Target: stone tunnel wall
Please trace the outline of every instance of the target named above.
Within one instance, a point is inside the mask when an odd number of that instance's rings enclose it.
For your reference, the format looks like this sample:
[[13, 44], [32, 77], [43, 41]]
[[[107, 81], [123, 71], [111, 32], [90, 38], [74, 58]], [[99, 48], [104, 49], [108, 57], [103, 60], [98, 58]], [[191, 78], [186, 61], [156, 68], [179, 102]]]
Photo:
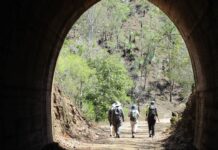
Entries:
[[[48, 143], [52, 141], [50, 105], [51, 89], [53, 74], [58, 54], [65, 37], [70, 28], [79, 16], [88, 8], [98, 0], [66, 0], [62, 1], [58, 0], [24, 0], [20, 1], [4, 1], [1, 3], [2, 7], [0, 15], [2, 22], [0, 25], [1, 29], [0, 44], [0, 66], [1, 70], [0, 77], [1, 116], [0, 135], [3, 140], [1, 143], [1, 149], [9, 149], [38, 150]], [[218, 146], [217, 139], [218, 141], [218, 115], [216, 115], [218, 111], [218, 93], [217, 89], [218, 81], [218, 49], [217, 41], [218, 31], [218, 2], [213, 0], [185, 0], [181, 1], [169, 0], [150, 0], [168, 15], [178, 28], [187, 44], [192, 62], [197, 88], [199, 94], [197, 102], [197, 112], [196, 110], [197, 119], [195, 135], [195, 144], [198, 149], [216, 149]]]
[[217, 2], [208, 0], [191, 1], [155, 0], [151, 0], [154, 4], [160, 7], [170, 18], [175, 24], [178, 28], [188, 48], [191, 59], [196, 81], [198, 97], [196, 105], [196, 114], [197, 118], [195, 128], [195, 143], [196, 148], [201, 149], [209, 150], [210, 149], [217, 149], [218, 131], [217, 127], [218, 123], [218, 116], [216, 115], [218, 111], [217, 83], [218, 67], [217, 63], [218, 53], [217, 49], [218, 47], [215, 43], [217, 42], [217, 37], [218, 29], [214, 26], [216, 26], [218, 22], [218, 15]]
[[61, 1], [57, 0], [23, 0], [21, 1], [5, 1], [1, 4], [5, 9], [1, 9], [1, 16], [2, 22], [0, 26], [1, 30], [0, 49], [1, 49], [0, 58], [0, 64], [1, 70], [0, 77], [1, 117], [1, 130], [0, 135], [3, 140], [1, 143], [0, 149], [9, 150], [19, 149], [24, 150], [39, 150], [46, 144], [52, 141], [50, 98], [53, 73], [56, 60], [61, 45], [65, 36], [64, 28], [67, 32], [66, 22], [73, 23], [79, 16], [85, 8], [83, 4], [84, 1], [70, 0]]

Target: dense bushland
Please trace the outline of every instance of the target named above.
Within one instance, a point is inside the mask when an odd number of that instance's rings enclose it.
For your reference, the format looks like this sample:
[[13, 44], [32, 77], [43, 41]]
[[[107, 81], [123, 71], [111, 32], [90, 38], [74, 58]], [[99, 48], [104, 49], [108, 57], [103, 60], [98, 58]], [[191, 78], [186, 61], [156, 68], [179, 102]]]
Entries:
[[[67, 96], [71, 98], [90, 120], [100, 121], [106, 118], [106, 113], [111, 104], [117, 100], [125, 104], [136, 102], [143, 103], [147, 100], [156, 99], [156, 95], [164, 95], [163, 98], [173, 102], [175, 95], [179, 95], [179, 100], [185, 100], [189, 94], [193, 80], [193, 75], [189, 56], [185, 45], [179, 33], [176, 28], [172, 23], [162, 12], [147, 1], [136, 0], [132, 1], [126, 0], [103, 0], [85, 12], [69, 32], [63, 45], [57, 64], [54, 82], [58, 84]], [[160, 83], [164, 80], [164, 84]]]

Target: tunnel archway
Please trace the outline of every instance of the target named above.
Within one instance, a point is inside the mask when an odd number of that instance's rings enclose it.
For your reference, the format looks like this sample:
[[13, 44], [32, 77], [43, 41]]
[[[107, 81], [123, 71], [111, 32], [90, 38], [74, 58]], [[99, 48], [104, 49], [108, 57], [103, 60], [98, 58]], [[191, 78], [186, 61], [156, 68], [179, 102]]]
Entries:
[[[78, 17], [90, 7], [95, 4], [99, 0], [85, 0], [81, 1], [71, 0], [62, 1], [54, 0], [52, 1], [20, 1], [15, 3], [5, 2], [4, 5], [9, 11], [2, 13], [5, 23], [0, 25], [3, 28], [0, 47], [1, 47], [0, 64], [2, 70], [1, 77], [2, 115], [2, 131], [1, 136], [4, 141], [2, 147], [5, 149], [39, 149], [48, 143], [52, 141], [50, 102], [52, 81], [54, 71], [57, 58], [65, 37], [71, 27]], [[176, 1], [170, 0], [151, 0], [151, 2], [157, 6], [164, 12], [165, 12], [178, 28], [189, 50], [197, 86], [198, 99], [197, 104], [195, 134], [195, 146], [199, 149], [212, 149], [217, 147], [218, 132], [216, 128], [217, 124], [217, 119], [216, 112], [218, 111], [217, 90], [218, 61], [217, 60], [218, 54], [216, 42], [218, 30], [216, 29], [218, 17], [217, 2], [206, 0], [201, 0], [197, 2], [193, 0]]]

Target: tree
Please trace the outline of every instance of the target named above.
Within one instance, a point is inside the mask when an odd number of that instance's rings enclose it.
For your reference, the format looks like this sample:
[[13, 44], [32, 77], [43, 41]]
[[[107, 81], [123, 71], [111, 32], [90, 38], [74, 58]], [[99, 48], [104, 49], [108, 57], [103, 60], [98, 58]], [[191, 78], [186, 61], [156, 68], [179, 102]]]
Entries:
[[131, 79], [128, 75], [128, 72], [118, 56], [114, 55], [107, 55], [106, 57], [104, 56], [100, 56], [90, 62], [91, 67], [96, 69], [96, 75], [98, 83], [93, 86], [92, 87], [92, 88], [87, 87], [87, 94], [86, 98], [87, 100], [91, 100], [95, 106], [96, 116], [96, 121], [103, 119], [101, 118], [105, 118], [106, 112], [111, 104], [117, 100], [123, 103], [129, 102], [131, 97], [127, 96], [127, 95], [133, 84]]
[[86, 62], [86, 61], [79, 56], [74, 54], [70, 52], [69, 45], [67, 45], [71, 42], [67, 41], [66, 40], [64, 45], [65, 51], [63, 51], [59, 57], [56, 69], [55, 78], [57, 82], [58, 80], [59, 85], [64, 89], [65, 93], [75, 99], [77, 104], [82, 108], [82, 101], [84, 86], [87, 82], [88, 83], [89, 78], [94, 74], [95, 74], [95, 70], [91, 69]]
[[[172, 95], [175, 85], [179, 84], [183, 89], [183, 95], [187, 95], [193, 82], [193, 78], [190, 60], [184, 43], [176, 28], [166, 16], [162, 12], [147, 1], [141, 0], [130, 1], [128, 0], [105, 0], [98, 3], [87, 11], [77, 22], [72, 28], [66, 39], [57, 64], [55, 79], [72, 99], [76, 102], [88, 116], [98, 121], [105, 118], [105, 112], [113, 101], [118, 100], [127, 103], [131, 100], [135, 102], [144, 102], [146, 96], [151, 90], [148, 80], [155, 72], [155, 80], [164, 79], [170, 82], [169, 95], [170, 102], [172, 99]], [[95, 115], [88, 115], [92, 112]]]

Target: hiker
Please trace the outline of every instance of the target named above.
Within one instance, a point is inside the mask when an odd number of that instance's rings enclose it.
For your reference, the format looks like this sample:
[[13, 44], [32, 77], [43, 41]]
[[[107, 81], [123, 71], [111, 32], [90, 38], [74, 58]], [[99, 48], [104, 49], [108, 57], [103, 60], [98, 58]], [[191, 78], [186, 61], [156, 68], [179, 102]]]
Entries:
[[129, 118], [130, 116], [130, 123], [131, 127], [132, 137], [133, 139], [135, 137], [136, 129], [137, 131], [137, 126], [139, 115], [139, 113], [137, 109], [137, 107], [135, 104], [131, 106], [131, 109], [129, 113], [128, 114]]
[[149, 130], [149, 137], [153, 137], [155, 134], [155, 128], [156, 118], [159, 120], [158, 118], [157, 109], [155, 106], [155, 102], [153, 101], [151, 101], [151, 102], [146, 115], [147, 117], [148, 126]]
[[108, 112], [108, 119], [110, 127], [110, 136], [113, 136], [114, 134], [114, 130], [112, 122], [112, 115], [113, 109], [114, 109], [116, 104], [114, 102]]
[[118, 102], [117, 101], [114, 110], [113, 108], [112, 115], [112, 122], [117, 139], [118, 138], [120, 138], [120, 128], [122, 124], [123, 121], [124, 123], [124, 116], [122, 108], [120, 103]]

